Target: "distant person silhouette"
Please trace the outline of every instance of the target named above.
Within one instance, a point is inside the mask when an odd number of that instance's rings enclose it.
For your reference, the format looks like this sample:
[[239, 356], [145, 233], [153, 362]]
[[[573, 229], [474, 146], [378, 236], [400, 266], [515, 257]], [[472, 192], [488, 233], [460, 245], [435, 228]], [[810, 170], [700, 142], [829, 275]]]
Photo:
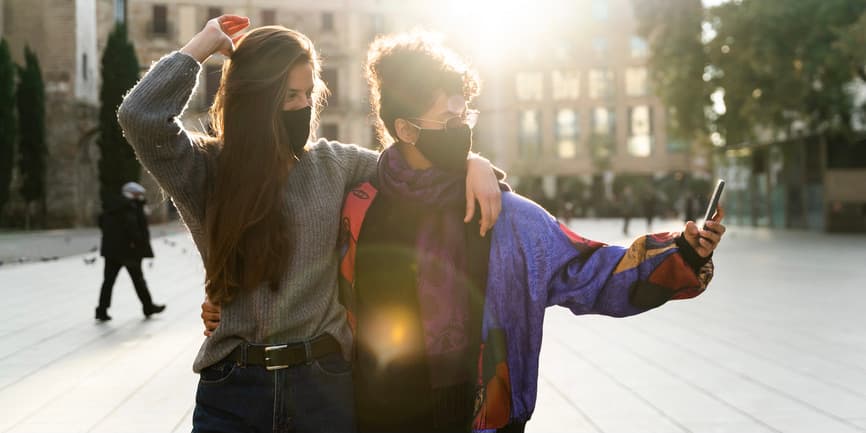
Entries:
[[623, 235], [628, 236], [629, 234], [629, 227], [630, 221], [634, 214], [636, 209], [636, 200], [633, 192], [630, 186], [626, 186], [622, 192], [621, 201], [621, 209], [624, 219], [623, 230]]
[[150, 243], [150, 237], [146, 217], [144, 213], [145, 190], [139, 183], [129, 182], [122, 186], [122, 195], [117, 197], [111, 202], [105, 204], [104, 211], [99, 218], [99, 224], [102, 232], [101, 255], [105, 257], [104, 280], [100, 292], [99, 303], [95, 311], [95, 318], [100, 321], [112, 320], [107, 311], [110, 306], [113, 286], [121, 268], [125, 267], [131, 278], [137, 295], [141, 302], [145, 318], [165, 310], [165, 305], [154, 304], [144, 279], [140, 263], [144, 257], [154, 257]]

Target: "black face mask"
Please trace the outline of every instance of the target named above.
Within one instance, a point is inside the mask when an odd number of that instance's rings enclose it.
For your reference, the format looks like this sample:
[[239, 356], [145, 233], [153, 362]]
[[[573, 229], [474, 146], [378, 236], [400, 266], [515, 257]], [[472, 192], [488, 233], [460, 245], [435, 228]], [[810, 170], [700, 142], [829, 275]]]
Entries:
[[299, 158], [303, 153], [305, 144], [306, 144], [310, 134], [310, 123], [312, 110], [309, 106], [302, 109], [282, 112], [282, 117], [283, 125], [288, 135], [291, 147], [294, 154]]
[[418, 139], [414, 145], [435, 167], [457, 173], [465, 173], [467, 158], [472, 146], [472, 130], [466, 125], [461, 125], [456, 127], [439, 130], [421, 129]]

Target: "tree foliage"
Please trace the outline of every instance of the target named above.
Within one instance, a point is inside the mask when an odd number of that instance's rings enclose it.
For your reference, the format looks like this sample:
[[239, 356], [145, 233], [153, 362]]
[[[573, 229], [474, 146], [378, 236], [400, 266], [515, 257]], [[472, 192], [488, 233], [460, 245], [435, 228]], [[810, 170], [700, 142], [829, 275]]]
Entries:
[[17, 138], [17, 129], [15, 111], [15, 84], [16, 72], [7, 41], [3, 39], [0, 43], [0, 212], [2, 212], [4, 205], [9, 201], [12, 173], [14, 167], [15, 145]]
[[[862, 108], [855, 105], [850, 86], [866, 75], [866, 53], [863, 49], [866, 38], [866, 3], [861, 0], [750, 0], [730, 1], [698, 12], [699, 0], [635, 0], [642, 35], [648, 35], [651, 42], [651, 64], [654, 82], [664, 103], [676, 110], [681, 127], [687, 131], [719, 132], [730, 145], [757, 139], [767, 132], [775, 139], [797, 127], [808, 133], [846, 133], [851, 132], [852, 120]], [[708, 95], [718, 90], [724, 93], [725, 112], [721, 114], [710, 111]], [[702, 49], [695, 47], [696, 23], [704, 22], [704, 39], [698, 39]], [[697, 126], [684, 116], [701, 114], [704, 124]], [[701, 86], [695, 85], [698, 77], [704, 82]]]
[[109, 36], [102, 58], [102, 86], [100, 92], [100, 110], [99, 119], [100, 135], [98, 143], [101, 154], [99, 165], [100, 195], [103, 205], [111, 202], [119, 193], [123, 184], [130, 181], [137, 181], [140, 176], [140, 166], [131, 147], [126, 140], [117, 121], [116, 112], [126, 92], [132, 88], [138, 80], [139, 65], [132, 42], [128, 41], [126, 27], [122, 24], [118, 24]]
[[19, 170], [22, 180], [20, 192], [27, 204], [44, 200], [45, 192], [46, 157], [47, 153], [45, 121], [45, 88], [37, 55], [25, 46], [25, 66], [19, 68], [20, 79], [18, 84], [17, 97], [20, 142], [19, 147]]

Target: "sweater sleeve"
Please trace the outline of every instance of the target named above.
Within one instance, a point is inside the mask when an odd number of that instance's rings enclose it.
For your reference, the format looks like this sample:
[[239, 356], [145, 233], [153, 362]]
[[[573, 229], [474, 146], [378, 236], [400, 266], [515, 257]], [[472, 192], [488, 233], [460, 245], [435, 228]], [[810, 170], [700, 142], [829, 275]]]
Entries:
[[353, 188], [361, 183], [369, 181], [375, 176], [379, 153], [353, 144], [347, 144], [321, 139], [314, 145], [318, 147], [328, 147], [330, 152], [333, 156], [345, 174], [346, 185], [345, 186], [345, 193], [347, 193]]
[[164, 191], [170, 195], [188, 224], [191, 216], [198, 225], [203, 221], [205, 192], [209, 168], [207, 151], [192, 140], [190, 135], [181, 125], [179, 118], [184, 111], [196, 86], [200, 64], [190, 56], [175, 51], [155, 63], [145, 75], [125, 97], [118, 110], [118, 119], [125, 136], [142, 164], [153, 176]]

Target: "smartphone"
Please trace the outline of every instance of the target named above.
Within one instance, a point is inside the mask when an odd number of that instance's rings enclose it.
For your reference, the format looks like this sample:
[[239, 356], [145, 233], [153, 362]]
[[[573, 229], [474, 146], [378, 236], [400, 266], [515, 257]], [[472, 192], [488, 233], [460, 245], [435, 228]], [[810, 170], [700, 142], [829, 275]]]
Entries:
[[706, 230], [706, 222], [710, 220], [715, 214], [717, 210], [719, 202], [721, 196], [725, 186], [725, 182], [723, 179], [719, 179], [709, 202], [705, 215], [703, 225], [703, 229]]

